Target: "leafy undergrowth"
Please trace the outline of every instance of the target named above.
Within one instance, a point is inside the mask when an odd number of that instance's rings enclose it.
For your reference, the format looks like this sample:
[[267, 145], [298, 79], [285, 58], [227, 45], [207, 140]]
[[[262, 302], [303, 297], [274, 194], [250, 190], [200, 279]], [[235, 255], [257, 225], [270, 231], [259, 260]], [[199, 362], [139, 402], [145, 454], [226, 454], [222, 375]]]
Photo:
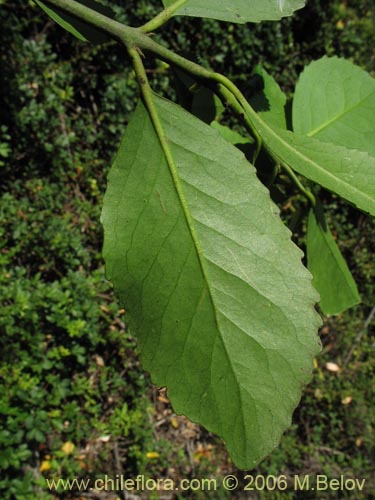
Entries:
[[[115, 476], [182, 479], [216, 478], [218, 491], [155, 492], [137, 491], [126, 498], [154, 499], [255, 498], [271, 500], [317, 498], [314, 492], [243, 491], [245, 473], [234, 469], [221, 442], [171, 409], [166, 394], [151, 386], [138, 361], [135, 342], [125, 324], [125, 313], [118, 305], [104, 276], [101, 248], [100, 205], [110, 158], [133, 104], [135, 83], [130, 73], [122, 70], [122, 52], [110, 44], [93, 50], [69, 39], [25, 2], [0, 2], [1, 39], [0, 150], [1, 185], [0, 190], [0, 470], [0, 494], [4, 500], [124, 498], [120, 493], [60, 489], [54, 493], [48, 490], [46, 479], [98, 478]], [[291, 484], [294, 476], [325, 474], [330, 478], [344, 476], [367, 479], [364, 492], [340, 492], [341, 498], [375, 499], [374, 450], [375, 413], [374, 321], [365, 326], [374, 306], [375, 228], [371, 220], [326, 194], [331, 226], [359, 286], [363, 304], [338, 317], [327, 319], [321, 331], [324, 350], [317, 360], [314, 375], [295, 414], [292, 427], [284, 436], [280, 446], [251, 474], [286, 476]], [[364, 47], [370, 42], [366, 1], [356, 10], [353, 2], [330, 2], [331, 28], [326, 8], [311, 0], [306, 19], [318, 19], [317, 26], [296, 32], [303, 17], [276, 25], [254, 28], [256, 37], [242, 27], [226, 33], [226, 42], [221, 39], [218, 60], [210, 60], [210, 50], [203, 52], [203, 60], [231, 74], [245, 67], [244, 54], [260, 52], [259, 61], [268, 60], [267, 69], [277, 77], [287, 91], [294, 87], [294, 77], [303, 65], [303, 57], [319, 57], [325, 51], [352, 57], [358, 64], [369, 64]], [[304, 203], [286, 182], [283, 215], [298, 233]], [[201, 32], [199, 24], [178, 31], [179, 44], [198, 37], [197, 52], [212, 46], [219, 24], [211, 22], [205, 39]], [[158, 3], [138, 2], [126, 11], [118, 9], [118, 18], [139, 24], [154, 13]], [[219, 486], [226, 474], [235, 474], [241, 486], [231, 493]], [[162, 89], [169, 85], [162, 66], [148, 69]], [[319, 498], [337, 498], [337, 492], [320, 492]], [[294, 45], [288, 29], [294, 25]]]

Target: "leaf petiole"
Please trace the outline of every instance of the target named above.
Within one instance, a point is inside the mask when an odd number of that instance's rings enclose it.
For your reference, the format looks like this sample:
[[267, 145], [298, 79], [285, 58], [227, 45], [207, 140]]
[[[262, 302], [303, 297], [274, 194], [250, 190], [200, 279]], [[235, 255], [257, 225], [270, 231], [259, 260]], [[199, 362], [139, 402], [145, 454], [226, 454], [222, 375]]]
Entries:
[[285, 162], [281, 162], [281, 166], [303, 195], [307, 198], [313, 208], [314, 207], [316, 206], [316, 199], [314, 195], [311, 191], [304, 187], [304, 186], [298, 177], [295, 173], [292, 168], [290, 168]]
[[[245, 126], [249, 132], [253, 135], [256, 141], [256, 149], [253, 156], [253, 165], [254, 165], [259, 155], [262, 145], [262, 140], [260, 135], [254, 126], [248, 115], [245, 110], [243, 105], [245, 101], [250, 107], [245, 98], [237, 87], [228, 79], [222, 75], [218, 73], [213, 73], [216, 75], [216, 79], [219, 75], [221, 82], [225, 79], [225, 82], [221, 83], [220, 84], [218, 90], [219, 95], [226, 104], [227, 102], [237, 114], [244, 120]], [[228, 81], [231, 85], [229, 86], [232, 88], [228, 88]], [[237, 97], [240, 96], [242, 104]], [[236, 96], [234, 92], [238, 95]]]
[[147, 33], [153, 32], [162, 26], [173, 16], [175, 12], [187, 2], [187, 0], [177, 0], [158, 14], [153, 18], [139, 28], [142, 32]]

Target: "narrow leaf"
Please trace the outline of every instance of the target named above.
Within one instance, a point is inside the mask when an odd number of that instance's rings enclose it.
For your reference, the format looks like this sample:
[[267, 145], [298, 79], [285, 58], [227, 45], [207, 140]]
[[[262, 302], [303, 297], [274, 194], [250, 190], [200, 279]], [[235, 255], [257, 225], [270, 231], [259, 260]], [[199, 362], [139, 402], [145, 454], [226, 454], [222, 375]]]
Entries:
[[[211, 18], [235, 23], [258, 22], [268, 20], [278, 20], [284, 17], [292, 15], [295, 11], [305, 6], [306, 0], [203, 0], [187, 0], [176, 12], [175, 15], [182, 15], [198, 17]], [[175, 3], [177, 0], [163, 0], [164, 7], [167, 7]]]
[[298, 135], [291, 132], [270, 126], [256, 113], [252, 113], [251, 117], [253, 122], [263, 139], [265, 146], [282, 162], [286, 163], [297, 172], [309, 179], [336, 193], [365, 212], [375, 215], [375, 157], [369, 156], [367, 153], [320, 141], [314, 138]]
[[360, 302], [360, 297], [355, 282], [345, 261], [325, 221], [323, 213], [320, 208], [319, 218], [316, 216], [313, 210], [310, 211], [307, 230], [307, 253], [308, 267], [313, 275], [313, 284], [320, 295], [320, 307], [324, 313], [333, 315], [338, 314]]
[[[103, 31], [97, 29], [75, 17], [66, 13], [61, 9], [47, 5], [40, 0], [34, 0], [36, 4], [46, 12], [51, 18], [54, 21], [81, 41], [89, 41], [96, 44], [104, 43], [112, 38]], [[113, 17], [113, 10], [105, 6], [94, 0], [76, 0], [80, 3], [108, 17]]]
[[293, 104], [293, 124], [295, 132], [317, 138], [321, 140], [364, 151], [375, 156], [375, 80], [365, 71], [345, 59], [324, 57], [306, 67], [297, 84]]
[[287, 129], [285, 112], [286, 96], [272, 76], [267, 73], [265, 69], [259, 65], [255, 68], [254, 75], [261, 79], [262, 87], [251, 96], [250, 101], [252, 106], [266, 122], [277, 127]]
[[131, 120], [109, 176], [102, 217], [105, 234], [104, 252], [107, 273], [126, 308], [138, 342], [144, 365], [158, 386], [166, 386], [174, 409], [223, 437], [234, 461], [239, 467], [248, 468], [255, 465], [277, 445], [281, 434], [290, 423], [292, 413], [300, 398], [302, 385], [309, 380], [314, 356], [320, 350], [316, 332], [320, 320], [313, 306], [318, 297], [311, 284], [311, 276], [301, 263], [301, 252], [291, 241], [289, 232], [279, 218], [278, 209], [271, 201], [268, 192], [256, 177], [254, 169], [237, 149], [222, 138], [218, 132], [174, 104], [156, 97], [155, 101], [175, 167], [167, 161], [147, 112], [140, 102]]

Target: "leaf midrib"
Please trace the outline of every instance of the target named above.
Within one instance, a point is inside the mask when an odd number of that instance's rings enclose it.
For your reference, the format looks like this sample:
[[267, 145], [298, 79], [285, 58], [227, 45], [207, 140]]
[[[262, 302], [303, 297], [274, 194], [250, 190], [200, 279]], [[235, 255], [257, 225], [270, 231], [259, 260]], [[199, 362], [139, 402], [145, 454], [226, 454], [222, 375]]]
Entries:
[[[223, 347], [228, 363], [238, 386], [238, 395], [240, 402], [240, 407], [243, 408], [240, 386], [237, 375], [227, 349], [222, 333], [222, 328], [219, 321], [220, 313], [214, 299], [214, 293], [211, 286], [209, 278], [209, 274], [206, 269], [205, 259], [203, 253], [195, 228], [194, 220], [190, 212], [188, 203], [183, 190], [182, 181], [178, 171], [177, 166], [174, 160], [174, 156], [168, 142], [159, 137], [158, 130], [154, 128], [157, 137], [159, 141], [167, 164], [170, 171], [174, 187], [181, 204], [182, 208], [198, 259], [213, 309], [214, 313], [217, 334]], [[243, 412], [241, 411], [242, 426], [244, 430], [244, 434], [247, 435], [247, 431]], [[157, 105], [154, 107], [157, 109]]]
[[351, 112], [361, 105], [371, 96], [373, 92], [371, 92], [353, 106], [347, 109], [342, 112], [335, 115], [330, 119], [323, 123], [319, 126], [307, 133], [306, 134], [307, 136], [312, 137], [314, 136], [347, 114]]

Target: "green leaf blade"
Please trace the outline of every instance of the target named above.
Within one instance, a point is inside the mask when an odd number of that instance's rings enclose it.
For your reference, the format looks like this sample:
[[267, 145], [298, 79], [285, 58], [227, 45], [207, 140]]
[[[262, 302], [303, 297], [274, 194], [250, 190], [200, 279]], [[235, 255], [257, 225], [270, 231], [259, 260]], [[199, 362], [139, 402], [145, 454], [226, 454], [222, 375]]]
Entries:
[[[209, 18], [236, 23], [259, 22], [269, 20], [277, 20], [291, 15], [297, 10], [305, 6], [305, 0], [208, 0], [188, 0], [176, 11], [175, 15], [183, 15], [197, 17]], [[167, 7], [175, 3], [175, 0], [163, 0], [164, 7]]]
[[216, 121], [212, 121], [210, 126], [218, 131], [223, 138], [229, 142], [234, 145], [249, 145], [255, 143], [251, 136], [244, 137], [236, 131], [224, 125], [222, 125]]
[[375, 80], [365, 71], [346, 60], [335, 57], [324, 57], [306, 67], [297, 83], [293, 103], [293, 124], [295, 132], [346, 147], [364, 151], [375, 157]]
[[255, 111], [269, 124], [283, 129], [287, 129], [285, 110], [287, 100], [286, 96], [278, 84], [272, 76], [268, 74], [262, 66], [258, 65], [255, 69], [254, 74], [260, 77], [263, 83], [263, 88], [250, 97], [250, 103]]
[[285, 131], [279, 131], [280, 135], [288, 145], [290, 166], [299, 173], [342, 197], [365, 212], [375, 215], [375, 158], [363, 152], [354, 150], [328, 143], [324, 143], [315, 139], [301, 136]]
[[345, 261], [324, 219], [323, 215], [318, 219], [312, 209], [309, 214], [307, 232], [307, 255], [308, 267], [313, 276], [313, 284], [320, 295], [320, 306], [324, 314], [335, 315], [340, 313], [360, 302], [360, 297], [355, 282]]
[[[317, 297], [311, 285], [311, 277], [301, 263], [301, 253], [290, 240], [290, 234], [282, 223], [266, 190], [258, 180], [252, 167], [238, 150], [222, 139], [216, 131], [169, 102], [154, 98], [179, 175], [179, 189], [183, 191], [187, 206], [183, 208], [158, 139], [143, 104], [138, 105], [111, 171], [102, 217], [105, 233], [104, 253], [107, 272], [128, 311], [138, 338], [143, 363], [157, 385], [166, 386], [175, 411], [185, 415], [223, 437], [236, 464], [245, 468], [252, 467], [276, 446], [281, 434], [290, 423], [291, 415], [300, 397], [301, 387], [310, 377], [313, 356], [320, 350], [316, 335], [319, 319], [313, 307]], [[188, 209], [190, 222], [183, 211]]]
[[[82, 41], [89, 41], [95, 44], [100, 44], [112, 39], [108, 34], [73, 16], [56, 7], [49, 6], [40, 0], [34, 0], [37, 5], [54, 21], [67, 31], [77, 38]], [[108, 17], [113, 17], [113, 10], [107, 7], [94, 0], [76, 0], [80, 3]]]
[[329, 143], [323, 142], [314, 138], [300, 135], [271, 126], [259, 115], [252, 110], [250, 117], [256, 128], [263, 138], [265, 146], [281, 163], [285, 163], [298, 173], [329, 190], [339, 195], [363, 211], [375, 216], [375, 158], [364, 152]]

